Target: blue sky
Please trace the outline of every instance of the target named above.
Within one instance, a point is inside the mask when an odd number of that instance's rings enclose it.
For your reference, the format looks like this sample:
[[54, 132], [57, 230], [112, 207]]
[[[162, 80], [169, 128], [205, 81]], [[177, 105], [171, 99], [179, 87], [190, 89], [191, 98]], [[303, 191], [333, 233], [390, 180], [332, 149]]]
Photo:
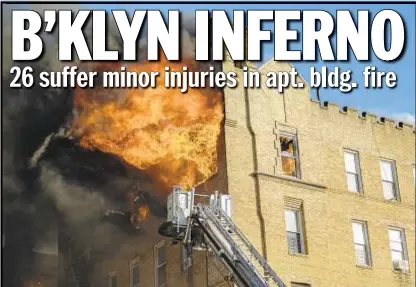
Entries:
[[[129, 4], [117, 5], [109, 4], [99, 8], [113, 9], [120, 8], [129, 10], [140, 9], [159, 9], [163, 11], [170, 9], [178, 9], [184, 14], [188, 13], [192, 15], [196, 9], [221, 9], [226, 10], [232, 20], [232, 9], [279, 10], [292, 10], [296, 9], [305, 10], [326, 10], [334, 16], [337, 10], [350, 10], [355, 18], [358, 10], [369, 10], [371, 19], [382, 9], [392, 9], [398, 12], [405, 21], [406, 29], [407, 45], [403, 55], [398, 61], [390, 62], [382, 62], [372, 53], [370, 62], [357, 62], [353, 56], [349, 62], [324, 62], [320, 61], [312, 62], [293, 62], [298, 71], [309, 81], [309, 70], [312, 65], [319, 69], [323, 66], [327, 66], [330, 70], [337, 66], [344, 70], [352, 70], [354, 80], [358, 82], [359, 87], [350, 93], [343, 93], [336, 89], [320, 89], [321, 99], [331, 101], [343, 106], [348, 106], [390, 117], [404, 119], [414, 122], [415, 106], [415, 6], [411, 4], [400, 5], [360, 4], [279, 4], [244, 5], [238, 4], [211, 5], [207, 4], [143, 5]], [[393, 89], [386, 88], [378, 89], [364, 89], [361, 73], [366, 65], [376, 66], [379, 71], [392, 71], [396, 73], [398, 80], [397, 86]], [[273, 56], [273, 42], [264, 44], [263, 53], [264, 62]], [[273, 22], [266, 23], [263, 28], [273, 30]], [[290, 27], [301, 31], [301, 23], [295, 23]], [[300, 43], [295, 43], [292, 49], [300, 49]], [[312, 91], [312, 98], [316, 93]]]

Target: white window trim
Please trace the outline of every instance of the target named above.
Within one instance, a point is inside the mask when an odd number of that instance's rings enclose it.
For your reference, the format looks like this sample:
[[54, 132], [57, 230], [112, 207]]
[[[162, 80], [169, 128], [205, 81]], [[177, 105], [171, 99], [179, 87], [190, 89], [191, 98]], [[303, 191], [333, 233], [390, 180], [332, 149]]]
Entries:
[[[295, 134], [284, 132], [279, 132], [279, 141], [280, 157], [281, 167], [283, 170], [283, 163], [282, 158], [283, 156], [287, 157], [292, 158], [295, 160], [296, 168], [296, 173], [295, 178], [301, 179], [300, 164], [300, 156], [299, 151], [297, 134]], [[283, 137], [281, 136], [285, 137], [292, 138], [294, 143], [294, 153], [293, 155], [289, 153], [285, 152], [284, 153], [281, 149], [280, 137]]]
[[[348, 188], [348, 184], [346, 181], [347, 190], [350, 192], [361, 194], [363, 194], [364, 191], [363, 186], [360, 163], [360, 155], [358, 151], [353, 150], [345, 148], [344, 150], [343, 148], [344, 163], [345, 177], [347, 181], [347, 174], [352, 174], [356, 175], [357, 179], [357, 185], [358, 190], [356, 191], [350, 191]], [[355, 154], [354, 155], [356, 174], [347, 171], [345, 165], [345, 153]]]
[[134, 285], [133, 282], [133, 268], [137, 266], [138, 267], [139, 267], [140, 259], [139, 257], [135, 257], [134, 259], [130, 260], [130, 273], [129, 271], [130, 277], [129, 275], [130, 279], [129, 286], [132, 287], [139, 287], [140, 283], [140, 278], [138, 283]]
[[353, 226], [353, 222], [354, 223], [362, 224], [364, 228], [363, 230], [365, 245], [366, 258], [368, 262], [367, 261], [367, 265], [361, 265], [357, 263], [357, 260], [355, 252], [355, 245], [360, 243], [355, 243], [354, 237], [354, 233], [353, 228], [352, 229], [353, 240], [354, 252], [356, 263], [357, 266], [360, 266], [371, 267], [372, 265], [371, 249], [370, 246], [369, 241], [368, 226], [366, 221], [358, 220], [352, 220], [351, 224], [351, 228]]
[[[293, 208], [285, 208], [284, 212], [288, 211], [292, 211], [296, 213], [298, 232], [299, 234], [300, 232], [300, 240], [301, 240], [300, 244], [301, 248], [300, 252], [294, 253], [290, 252], [289, 248], [288, 250], [289, 254], [306, 254], [305, 240], [303, 224], [303, 216], [302, 211], [301, 209]], [[287, 239], [287, 232], [291, 232], [289, 231], [287, 231], [287, 227], [285, 223], [285, 229], [286, 241]]]
[[[166, 246], [165, 245], [165, 241], [163, 240], [154, 245], [154, 267], [155, 277], [154, 283], [155, 281], [155, 287], [160, 287], [167, 286], [167, 282], [164, 283], [166, 284], [160, 285], [159, 284], [158, 279], [159, 281], [158, 274], [158, 269], [162, 266], [167, 264], [166, 257], [164, 263], [159, 265], [158, 258], [160, 257], [158, 256], [159, 248]], [[166, 249], [165, 251], [165, 258], [166, 256]]]
[[[403, 260], [408, 261], [409, 261], [407, 246], [405, 230], [404, 228], [397, 227], [393, 226], [389, 226], [388, 229], [389, 248], [390, 252], [390, 254], [392, 250], [390, 244], [390, 236], [389, 231], [392, 230], [399, 231], [401, 236], [402, 252], [403, 256]], [[393, 258], [391, 256], [392, 261], [393, 264]], [[392, 256], [391, 254], [389, 255]]]
[[[380, 158], [379, 161], [380, 166], [381, 164], [381, 162], [387, 162], [391, 163], [392, 169], [392, 176], [393, 182], [392, 182], [385, 180], [381, 177], [381, 182], [388, 182], [393, 184], [395, 198], [389, 200], [384, 198], [384, 189], [382, 185], [383, 197], [384, 199], [390, 201], [395, 201], [400, 202], [400, 195], [398, 182], [397, 171], [396, 162], [393, 160], [384, 158]], [[381, 169], [381, 165], [380, 168], [380, 172], [382, 172]]]
[[117, 277], [117, 275], [116, 271], [113, 271], [109, 273], [107, 277], [107, 286], [110, 287], [116, 287], [112, 285], [112, 277]]

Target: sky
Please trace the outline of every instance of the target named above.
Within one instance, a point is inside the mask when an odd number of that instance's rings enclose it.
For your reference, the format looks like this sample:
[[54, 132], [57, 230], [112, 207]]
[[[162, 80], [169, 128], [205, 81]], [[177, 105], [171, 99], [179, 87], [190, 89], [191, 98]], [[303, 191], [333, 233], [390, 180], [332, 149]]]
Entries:
[[[161, 10], [164, 14], [170, 9], [179, 10], [185, 15], [193, 16], [196, 9], [225, 10], [232, 21], [233, 9], [244, 10], [325, 10], [335, 16], [337, 10], [349, 10], [355, 19], [358, 10], [370, 10], [370, 22], [379, 11], [386, 9], [392, 9], [400, 14], [405, 23], [407, 45], [402, 55], [397, 61], [385, 62], [378, 59], [371, 50], [370, 61], [362, 62], [357, 61], [352, 53], [349, 61], [343, 62], [332, 61], [323, 63], [320, 59], [314, 62], [300, 61], [291, 62], [300, 74], [309, 82], [309, 71], [312, 65], [318, 70], [325, 66], [332, 71], [336, 65], [342, 70], [352, 70], [353, 78], [359, 86], [350, 93], [343, 93], [336, 88], [320, 88], [320, 96], [322, 101], [330, 101], [342, 106], [346, 106], [369, 112], [414, 124], [416, 91], [415, 86], [416, 79], [415, 38], [415, 4], [337, 4], [335, 0], [333, 4], [212, 4], [109, 4], [88, 4], [88, 9], [125, 9], [132, 12], [136, 9]], [[386, 87], [379, 89], [364, 89], [362, 73], [364, 67], [370, 65], [376, 67], [378, 71], [391, 71], [396, 73], [398, 81], [396, 87], [392, 89]], [[263, 61], [265, 62], [273, 57], [274, 50], [273, 41], [263, 44]], [[299, 39], [301, 39], [301, 22], [298, 21], [290, 25], [290, 29], [299, 29]], [[263, 29], [273, 31], [273, 21], [265, 22]], [[291, 44], [290, 49], [300, 50], [301, 42]], [[311, 97], [316, 99], [316, 90], [311, 90]], [[335, 37], [331, 39], [335, 50]], [[48, 8], [58, 8], [57, 5], [52, 5]], [[82, 10], [86, 8], [83, 4]]]
[[[415, 90], [415, 16], [415, 5], [409, 4], [372, 4], [254, 4], [217, 4], [213, 5], [207, 4], [160, 4], [156, 5], [116, 4], [108, 4], [104, 5], [93, 5], [110, 10], [115, 9], [124, 9], [128, 10], [141, 9], [158, 9], [164, 12], [170, 9], [178, 9], [184, 14], [194, 15], [194, 11], [198, 9], [219, 9], [226, 10], [231, 20], [233, 9], [246, 10], [326, 10], [334, 16], [337, 10], [349, 10], [355, 19], [358, 10], [370, 10], [370, 20], [380, 11], [386, 9], [392, 9], [400, 14], [405, 23], [407, 44], [403, 54], [398, 61], [385, 62], [378, 59], [371, 50], [371, 61], [365, 62], [359, 62], [352, 56], [350, 60], [346, 62], [333, 61], [325, 62], [319, 60], [314, 62], [298, 61], [292, 63], [300, 74], [309, 82], [309, 70], [312, 65], [318, 70], [325, 66], [332, 71], [336, 65], [342, 70], [352, 70], [354, 80], [358, 83], [358, 87], [350, 93], [342, 93], [336, 88], [320, 88], [320, 96], [322, 101], [330, 101], [342, 106], [347, 106], [389, 117], [399, 120], [403, 120], [414, 124], [416, 91]], [[375, 66], [378, 71], [391, 71], [396, 73], [398, 81], [395, 88], [367, 89], [363, 87], [363, 78], [361, 74], [367, 65]], [[263, 44], [263, 62], [273, 57], [273, 42]], [[289, 28], [299, 29], [299, 35], [301, 39], [301, 21], [294, 23]], [[264, 28], [273, 31], [273, 22], [265, 23]], [[295, 43], [289, 48], [299, 50], [301, 41]], [[316, 91], [312, 89], [311, 97], [316, 98]], [[335, 38], [330, 40], [335, 42]]]

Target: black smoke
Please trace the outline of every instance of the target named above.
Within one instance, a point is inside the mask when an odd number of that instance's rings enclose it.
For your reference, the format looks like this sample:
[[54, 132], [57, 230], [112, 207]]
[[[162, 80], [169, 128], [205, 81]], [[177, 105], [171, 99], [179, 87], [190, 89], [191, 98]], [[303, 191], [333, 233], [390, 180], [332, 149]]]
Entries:
[[[81, 254], [94, 243], [96, 248], [100, 248], [100, 239], [94, 236], [94, 230], [100, 230], [99, 234], [121, 234], [127, 236], [138, 236], [129, 221], [126, 193], [134, 186], [138, 184], [144, 195], [152, 213], [162, 218], [165, 211], [164, 203], [152, 197], [152, 182], [137, 170], [113, 156], [96, 151], [87, 151], [79, 147], [74, 139], [69, 138], [66, 132], [73, 113], [73, 89], [44, 89], [35, 84], [32, 88], [13, 89], [9, 87], [12, 77], [9, 72], [11, 66], [32, 66], [35, 80], [41, 71], [60, 71], [64, 65], [78, 65], [77, 61], [70, 63], [60, 63], [57, 59], [57, 34], [45, 36], [45, 52], [40, 60], [33, 62], [12, 62], [11, 57], [10, 17], [5, 17], [4, 21], [2, 79], [2, 190], [3, 221], [2, 230], [5, 239], [3, 243], [3, 268], [2, 272], [3, 282], [2, 286], [21, 287], [25, 281], [36, 277], [39, 269], [35, 251], [47, 251], [61, 258], [67, 255], [66, 249], [71, 248]], [[114, 48], [121, 49], [118, 36], [110, 31], [109, 41]], [[106, 218], [107, 210], [117, 210], [126, 216]], [[32, 7], [39, 12], [46, 8], [57, 9], [55, 4]], [[60, 274], [60, 286], [66, 284], [66, 275]], [[10, 15], [7, 11], [17, 7], [8, 6], [2, 15]], [[86, 28], [86, 34], [91, 36], [91, 32]]]

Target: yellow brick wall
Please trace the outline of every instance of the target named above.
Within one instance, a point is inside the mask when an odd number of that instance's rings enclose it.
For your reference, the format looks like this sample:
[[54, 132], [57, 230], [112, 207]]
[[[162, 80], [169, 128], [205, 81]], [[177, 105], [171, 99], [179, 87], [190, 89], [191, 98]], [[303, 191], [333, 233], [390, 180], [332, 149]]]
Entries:
[[[412, 166], [415, 162], [415, 135], [412, 127], [404, 125], [403, 129], [396, 128], [394, 122], [379, 123], [376, 117], [370, 114], [365, 118], [360, 118], [357, 112], [351, 108], [344, 112], [340, 112], [340, 107], [330, 103], [326, 107], [310, 100], [309, 89], [288, 89], [282, 94], [266, 87], [245, 90], [240, 86], [235, 89], [226, 88], [224, 92], [225, 106], [225, 137], [227, 178], [228, 190], [233, 199], [233, 219], [252, 242], [267, 258], [270, 264], [286, 283], [295, 282], [309, 283], [313, 286], [415, 286], [415, 271], [415, 193]], [[284, 212], [284, 196], [302, 200], [307, 250], [307, 255], [289, 255], [286, 242]], [[299, 144], [301, 180], [293, 180], [282, 175], [278, 136], [282, 131], [296, 134]], [[410, 268], [410, 274], [402, 274], [393, 270], [389, 246], [388, 226], [400, 227], [405, 229]], [[372, 262], [371, 268], [356, 267], [351, 223], [353, 219], [367, 221]], [[379, 162], [380, 157], [395, 160], [401, 200], [398, 204], [383, 200]], [[364, 193], [360, 195], [348, 192], [346, 187], [343, 148], [359, 151], [359, 155]], [[268, 71], [287, 71], [292, 66], [288, 63], [270, 61], [260, 68], [263, 79]], [[234, 66], [230, 59], [223, 63], [223, 71], [236, 71], [240, 81], [242, 71]], [[252, 70], [257, 68], [249, 63]]]

